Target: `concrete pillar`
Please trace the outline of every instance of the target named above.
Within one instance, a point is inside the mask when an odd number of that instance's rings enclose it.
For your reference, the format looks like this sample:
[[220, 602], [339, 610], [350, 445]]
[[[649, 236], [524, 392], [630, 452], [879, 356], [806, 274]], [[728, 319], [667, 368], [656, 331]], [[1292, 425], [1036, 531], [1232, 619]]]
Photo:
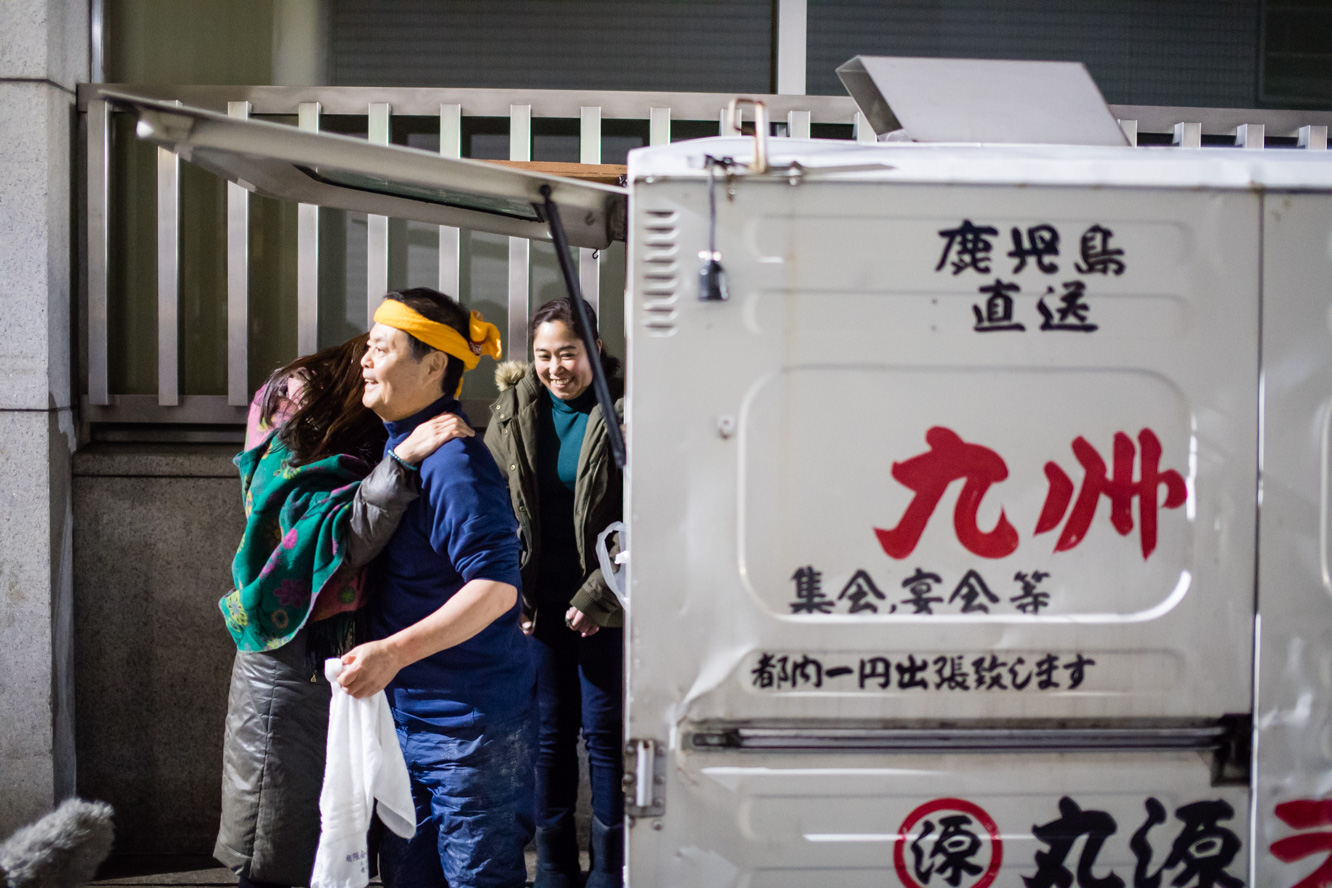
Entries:
[[0, 647], [0, 838], [44, 813], [74, 790], [71, 511], [71, 454], [75, 441], [71, 410], [72, 274], [74, 255], [73, 170], [77, 128], [75, 85], [89, 76], [89, 8], [87, 0], [3, 0], [0, 11], [0, 245], [0, 405]]
[[273, 21], [272, 84], [287, 86], [316, 86], [328, 83], [328, 50], [329, 46], [328, 23], [329, 9], [325, 0], [283, 0], [273, 5]]

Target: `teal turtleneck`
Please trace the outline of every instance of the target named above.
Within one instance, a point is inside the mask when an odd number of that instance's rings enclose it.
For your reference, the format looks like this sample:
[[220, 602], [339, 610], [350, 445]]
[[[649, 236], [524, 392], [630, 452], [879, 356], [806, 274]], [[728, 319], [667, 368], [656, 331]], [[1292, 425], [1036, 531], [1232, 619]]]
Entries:
[[574, 494], [579, 458], [590, 412], [597, 403], [591, 386], [575, 399], [564, 401], [546, 389], [539, 411], [537, 460], [540, 515], [541, 551], [539, 586], [536, 598], [551, 604], [565, 605], [584, 581], [578, 555], [574, 524]]
[[539, 443], [542, 453], [547, 452], [546, 445], [550, 444], [559, 450], [557, 472], [560, 482], [572, 493], [575, 487], [578, 460], [590, 412], [596, 404], [595, 394], [590, 387], [576, 398], [567, 401], [560, 399], [550, 392], [546, 392], [550, 406], [551, 429], [558, 440], [547, 440], [544, 433]]

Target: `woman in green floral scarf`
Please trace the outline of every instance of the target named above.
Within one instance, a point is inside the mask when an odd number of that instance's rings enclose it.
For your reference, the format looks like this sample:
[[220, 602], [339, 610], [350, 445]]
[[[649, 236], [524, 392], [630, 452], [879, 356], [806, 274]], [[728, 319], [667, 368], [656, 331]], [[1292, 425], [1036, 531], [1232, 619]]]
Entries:
[[345, 343], [298, 360], [276, 371], [253, 399], [245, 450], [233, 460], [240, 470], [246, 525], [233, 565], [233, 587], [218, 603], [238, 651], [233, 667], [225, 736], [221, 827], [213, 855], [238, 874], [242, 888], [308, 884], [319, 836], [319, 794], [322, 781], [330, 693], [322, 671], [322, 658], [339, 655], [355, 645], [367, 595], [363, 567], [388, 543], [404, 510], [418, 495], [415, 465], [449, 439], [474, 434], [460, 418], [446, 413], [425, 424], [385, 456], [386, 433], [380, 420], [361, 404], [363, 386], [359, 362], [367, 347], [365, 334]]

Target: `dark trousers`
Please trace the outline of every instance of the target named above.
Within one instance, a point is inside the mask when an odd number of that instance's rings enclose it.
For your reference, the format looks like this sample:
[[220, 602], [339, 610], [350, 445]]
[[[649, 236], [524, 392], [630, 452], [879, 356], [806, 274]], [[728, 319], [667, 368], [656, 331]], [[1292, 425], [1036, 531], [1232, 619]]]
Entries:
[[623, 629], [602, 629], [586, 639], [559, 623], [544, 628], [539, 621], [536, 633], [530, 639], [537, 668], [540, 729], [536, 771], [536, 798], [537, 826], [541, 829], [565, 829], [572, 833], [579, 779], [576, 743], [581, 729], [588, 752], [593, 813], [606, 827], [623, 823], [622, 758]]
[[431, 730], [414, 725], [395, 708], [398, 737], [407, 764], [417, 816], [415, 837], [407, 841], [385, 830], [380, 851], [381, 874], [385, 888], [518, 888], [527, 882], [523, 849], [533, 836], [531, 785], [523, 776], [532, 773], [536, 724], [530, 709], [504, 722]]

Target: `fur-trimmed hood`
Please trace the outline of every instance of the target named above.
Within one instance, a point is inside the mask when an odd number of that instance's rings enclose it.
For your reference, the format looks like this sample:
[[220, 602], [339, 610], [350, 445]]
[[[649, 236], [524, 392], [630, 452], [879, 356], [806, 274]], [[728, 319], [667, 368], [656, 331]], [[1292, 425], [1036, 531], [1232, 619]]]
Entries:
[[495, 371], [495, 381], [501, 393], [517, 385], [527, 374], [532, 365], [523, 361], [512, 360], [502, 362], [497, 365]]
[[[494, 376], [498, 389], [501, 393], [514, 388], [527, 377], [531, 375], [533, 384], [539, 390], [541, 384], [535, 377], [534, 365], [524, 361], [512, 360], [499, 363], [496, 367]], [[623, 389], [623, 380], [618, 376], [614, 376], [607, 379], [613, 400], [618, 400], [622, 397]]]

